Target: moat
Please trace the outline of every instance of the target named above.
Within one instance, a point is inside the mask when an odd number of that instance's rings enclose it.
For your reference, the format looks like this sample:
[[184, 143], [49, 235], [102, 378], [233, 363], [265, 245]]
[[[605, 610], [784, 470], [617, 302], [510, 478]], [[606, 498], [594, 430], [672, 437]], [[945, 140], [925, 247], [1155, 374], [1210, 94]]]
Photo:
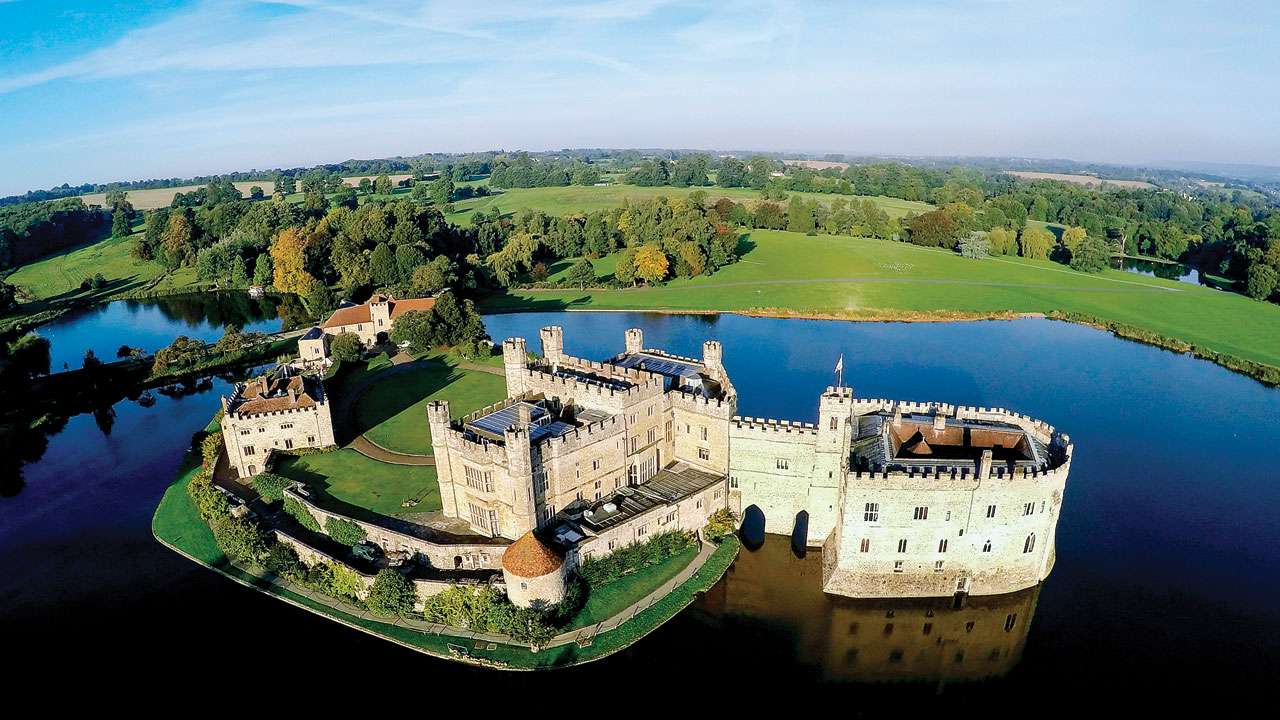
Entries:
[[[1101, 685], [1132, 687], [1150, 683], [1253, 687], [1278, 672], [1280, 617], [1273, 601], [1280, 584], [1280, 529], [1269, 510], [1280, 498], [1272, 479], [1280, 466], [1280, 393], [1214, 365], [1122, 340], [1089, 328], [1041, 320], [947, 324], [878, 324], [621, 313], [545, 313], [487, 317], [490, 335], [535, 337], [543, 325], [563, 325], [573, 354], [598, 358], [614, 353], [624, 328], [642, 327], [651, 343], [690, 356], [708, 336], [720, 339], [746, 415], [810, 418], [837, 356], [845, 353], [846, 380], [860, 396], [920, 399], [1015, 408], [1069, 430], [1078, 450], [1058, 531], [1056, 570], [1038, 590], [972, 605], [1000, 625], [1016, 614], [999, 659], [970, 653], [969, 664], [990, 663], [992, 679], [982, 684], [952, 683], [963, 676], [942, 669], [918, 639], [926, 622], [939, 643], [954, 643], [968, 620], [922, 601], [840, 601], [820, 593], [818, 553], [797, 557], [784, 537], [744, 554], [722, 583], [693, 607], [623, 654], [567, 672], [567, 676], [609, 677], [661, 663], [666, 672], [723, 673], [740, 681], [920, 680], [924, 686], [856, 686], [850, 693], [912, 695], [927, 700], [944, 683], [944, 699], [997, 692], [1019, 695]], [[52, 439], [42, 459], [26, 467], [26, 485], [17, 496], [0, 500], [5, 632], [34, 657], [90, 667], [107, 678], [118, 672], [101, 666], [142, 637], [147, 652], [172, 658], [175, 679], [197, 668], [213, 671], [247, 651], [240, 638], [287, 638], [271, 644], [286, 677], [308, 678], [300, 662], [311, 655], [357, 653], [371, 664], [408, 663], [446, 682], [493, 681], [479, 671], [432, 660], [350, 631], [239, 587], [169, 552], [150, 538], [150, 514], [173, 475], [192, 433], [206, 422], [228, 385], [217, 379], [204, 393], [159, 399], [153, 408], [120, 402], [108, 436], [91, 415], [76, 416]], [[538, 677], [503, 676], [501, 683], [538, 683]], [[121, 344], [103, 327], [100, 342]]]

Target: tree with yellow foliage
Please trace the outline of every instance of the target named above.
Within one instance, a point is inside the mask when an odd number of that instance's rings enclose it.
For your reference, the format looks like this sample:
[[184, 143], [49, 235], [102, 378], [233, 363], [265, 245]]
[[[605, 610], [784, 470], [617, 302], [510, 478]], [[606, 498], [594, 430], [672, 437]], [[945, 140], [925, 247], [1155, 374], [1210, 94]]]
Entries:
[[1062, 243], [1074, 256], [1079, 248], [1087, 238], [1087, 232], [1084, 227], [1074, 226], [1069, 226], [1063, 232], [1061, 238]]
[[651, 284], [662, 281], [666, 277], [669, 267], [669, 262], [667, 257], [660, 247], [654, 244], [650, 244], [641, 247], [636, 253], [635, 260], [636, 276], [645, 282]]
[[314, 289], [318, 281], [307, 272], [305, 267], [308, 238], [300, 228], [291, 227], [282, 230], [276, 235], [269, 249], [273, 268], [273, 284], [279, 291], [304, 295]]

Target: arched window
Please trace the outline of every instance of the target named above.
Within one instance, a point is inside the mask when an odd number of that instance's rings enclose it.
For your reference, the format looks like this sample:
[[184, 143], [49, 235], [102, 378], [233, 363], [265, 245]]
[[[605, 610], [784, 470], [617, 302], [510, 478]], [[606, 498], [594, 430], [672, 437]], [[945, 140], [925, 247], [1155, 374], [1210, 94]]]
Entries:
[[1029, 553], [1033, 551], [1035, 546], [1035, 533], [1029, 534], [1024, 542], [1024, 553]]
[[990, 540], [987, 540], [984, 544], [982, 552], [987, 553], [991, 552], [992, 544]]

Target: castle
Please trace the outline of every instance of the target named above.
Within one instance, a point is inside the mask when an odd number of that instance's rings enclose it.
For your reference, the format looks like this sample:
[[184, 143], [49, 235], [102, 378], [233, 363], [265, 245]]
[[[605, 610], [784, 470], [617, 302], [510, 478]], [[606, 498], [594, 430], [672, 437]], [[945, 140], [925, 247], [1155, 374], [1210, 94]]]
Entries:
[[855, 398], [850, 387], [828, 387], [819, 398], [817, 423], [738, 417], [736, 393], [724, 367], [720, 343], [707, 341], [700, 360], [645, 347], [641, 330], [626, 330], [624, 352], [600, 363], [566, 355], [561, 327], [541, 329], [542, 358], [530, 360], [523, 338], [502, 343], [508, 399], [453, 422], [447, 402], [432, 403], [427, 412], [445, 514], [466, 522], [475, 534], [517, 540], [502, 561], [513, 603], [556, 602], [575, 564], [665, 530], [699, 530], [719, 507], [763, 517], [766, 532], [792, 535], [823, 549], [823, 590], [848, 597], [931, 597], [1003, 594], [1038, 585], [1052, 569], [1055, 533], [1072, 452], [1069, 438], [1043, 422], [1003, 409]]
[[331, 338], [342, 333], [352, 333], [359, 337], [363, 344], [368, 347], [387, 342], [396, 320], [407, 311], [429, 311], [435, 306], [435, 299], [430, 297], [399, 300], [386, 295], [375, 294], [366, 302], [358, 305], [345, 301], [321, 325], [310, 328], [299, 340], [299, 365], [307, 369], [322, 368], [329, 364]]
[[228, 462], [242, 478], [250, 477], [265, 469], [272, 451], [327, 447], [335, 444], [330, 405], [319, 376], [302, 374], [290, 365], [282, 364], [271, 372], [254, 379], [235, 385], [230, 396], [221, 399], [224, 416], [221, 421]]

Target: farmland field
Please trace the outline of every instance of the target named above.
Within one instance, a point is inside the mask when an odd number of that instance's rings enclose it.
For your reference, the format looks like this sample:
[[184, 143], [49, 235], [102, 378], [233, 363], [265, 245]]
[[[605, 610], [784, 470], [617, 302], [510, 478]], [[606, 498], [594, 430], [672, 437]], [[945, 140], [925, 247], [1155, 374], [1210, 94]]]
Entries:
[[[128, 190], [128, 199], [135, 209], [146, 210], [168, 207], [171, 203], [175, 194], [179, 192], [187, 193], [205, 186], [203, 185], [187, 185], [178, 187]], [[271, 195], [274, 183], [269, 179], [248, 181], [238, 181], [233, 183], [246, 199], [254, 185], [261, 187], [266, 195]], [[80, 196], [87, 205], [105, 205], [105, 193], [93, 193]], [[368, 177], [371, 181], [377, 176], [355, 176], [343, 178], [347, 185], [357, 186], [362, 178]], [[394, 184], [410, 177], [408, 174], [388, 175]]]
[[1143, 181], [1106, 179], [1091, 175], [1041, 172], [1020, 171], [1004, 171], [1008, 174], [1026, 180], [1052, 180], [1087, 186], [1098, 186], [1105, 182], [1106, 184], [1127, 189], [1144, 189], [1155, 188], [1153, 184]]
[[[642, 187], [630, 185], [612, 185], [599, 187], [574, 186], [514, 189], [502, 191], [490, 196], [459, 201], [455, 205], [455, 211], [446, 217], [455, 224], [469, 224], [472, 214], [479, 210], [490, 211], [495, 207], [506, 213], [513, 213], [523, 209], [540, 210], [549, 214], [560, 214], [601, 210], [619, 206], [626, 200], [641, 201], [661, 196], [674, 197], [686, 197], [695, 190], [702, 189], [707, 195], [708, 203], [724, 197], [740, 202], [761, 199], [760, 192], [744, 188], [697, 187], [681, 188], [667, 186], [653, 187]], [[927, 203], [884, 197], [872, 197], [876, 204], [892, 217], [899, 218], [910, 212], [925, 212], [935, 207]], [[801, 192], [791, 194], [829, 204], [834, 198], [841, 197], [847, 200], [864, 199], [860, 197]]]

